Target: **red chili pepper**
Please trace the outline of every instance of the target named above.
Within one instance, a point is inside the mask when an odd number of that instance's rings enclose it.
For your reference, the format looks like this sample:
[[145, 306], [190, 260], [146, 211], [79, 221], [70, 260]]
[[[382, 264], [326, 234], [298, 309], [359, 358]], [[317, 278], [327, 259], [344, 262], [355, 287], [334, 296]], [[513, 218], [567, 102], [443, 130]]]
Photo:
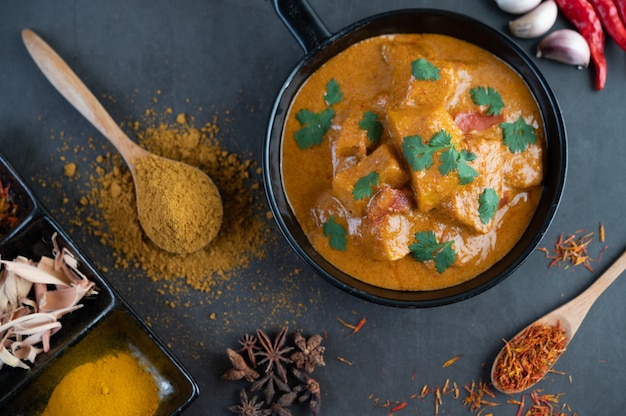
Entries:
[[586, 0], [555, 0], [559, 7], [568, 20], [570, 20], [585, 39], [589, 45], [592, 59], [596, 72], [595, 80], [597, 89], [602, 90], [606, 84], [607, 66], [604, 54], [604, 34], [602, 25], [592, 5]]
[[613, 4], [614, 3], [620, 17], [621, 17], [624, 24], [626, 27], [626, 20], [625, 22], [626, 16], [626, 2], [623, 0], [613, 0]]
[[626, 50], [626, 28], [619, 15], [617, 7], [613, 0], [588, 0], [594, 8], [606, 32], [613, 38], [620, 48]]

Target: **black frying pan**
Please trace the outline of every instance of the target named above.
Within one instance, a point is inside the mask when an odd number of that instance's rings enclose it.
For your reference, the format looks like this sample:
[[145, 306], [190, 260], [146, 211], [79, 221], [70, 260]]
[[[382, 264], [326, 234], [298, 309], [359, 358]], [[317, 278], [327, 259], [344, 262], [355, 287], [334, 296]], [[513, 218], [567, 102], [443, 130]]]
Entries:
[[[558, 103], [546, 81], [529, 57], [505, 35], [473, 19], [453, 12], [429, 9], [404, 9], [376, 15], [359, 21], [333, 34], [327, 28], [306, 0], [273, 0], [273, 5], [279, 16], [306, 53], [284, 82], [273, 107], [266, 135], [263, 160], [263, 169], [266, 194], [275, 219], [282, 233], [291, 247], [315, 272], [340, 289], [359, 297], [377, 303], [400, 307], [428, 307], [453, 303], [481, 293], [499, 283], [517, 269], [536, 247], [548, 228], [557, 209], [565, 183], [567, 164], [566, 132]], [[476, 45], [492, 53], [517, 71], [525, 81], [538, 104], [543, 118], [547, 141], [546, 169], [544, 179], [545, 188], [536, 212], [527, 229], [515, 247], [501, 260], [488, 270], [473, 279], [453, 287], [431, 291], [396, 291], [373, 286], [362, 282], [340, 271], [315, 251], [302, 230], [291, 208], [283, 187], [281, 165], [282, 133], [290, 104], [305, 80], [318, 68], [331, 58], [353, 44], [370, 37], [395, 33], [434, 33], [455, 37]]]

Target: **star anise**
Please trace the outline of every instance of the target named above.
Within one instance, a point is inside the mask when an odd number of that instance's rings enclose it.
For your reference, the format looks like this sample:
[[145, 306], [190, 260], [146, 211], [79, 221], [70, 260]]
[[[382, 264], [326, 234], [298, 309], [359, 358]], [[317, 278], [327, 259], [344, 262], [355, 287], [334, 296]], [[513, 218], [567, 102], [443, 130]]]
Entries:
[[275, 402], [270, 405], [270, 416], [292, 416], [292, 413], [289, 407], [292, 406], [298, 394], [294, 392], [290, 392], [283, 395]]
[[266, 402], [269, 403], [272, 401], [276, 393], [276, 389], [286, 393], [291, 392], [291, 388], [287, 383], [282, 381], [274, 372], [269, 372], [268, 374], [254, 382], [251, 387], [251, 391], [256, 391], [260, 389], [265, 386], [264, 390], [264, 394]]
[[300, 351], [293, 353], [290, 358], [298, 369], [303, 369], [309, 373], [313, 372], [316, 366], [325, 366], [323, 355], [325, 347], [320, 345], [322, 341], [321, 335], [317, 334], [313, 335], [307, 341], [300, 332], [296, 332], [294, 336], [294, 342]]
[[237, 351], [240, 352], [246, 352], [252, 366], [252, 367], [256, 368], [256, 361], [255, 352], [260, 349], [257, 343], [257, 338], [249, 334], [245, 334], [243, 338], [237, 341], [242, 345], [242, 348]]
[[294, 388], [293, 391], [299, 395], [298, 401], [301, 403], [308, 400], [310, 409], [314, 416], [317, 416], [320, 410], [321, 404], [321, 392], [319, 383], [307, 373], [294, 369], [292, 371], [295, 377], [302, 383]]
[[249, 367], [244, 358], [240, 354], [233, 350], [227, 347], [227, 354], [230, 361], [234, 368], [232, 368], [222, 375], [222, 378], [231, 381], [240, 380], [238, 379], [245, 378], [247, 381], [252, 382], [257, 379], [259, 375], [256, 371]]
[[236, 413], [241, 416], [268, 416], [271, 414], [271, 410], [267, 409], [263, 409], [264, 402], [262, 401], [257, 403], [257, 397], [255, 396], [249, 398], [247, 393], [245, 389], [240, 390], [240, 399], [241, 403], [239, 405], [235, 405], [228, 407], [228, 410], [233, 413]]
[[267, 363], [266, 372], [267, 373], [271, 372], [274, 368], [284, 383], [287, 381], [287, 374], [283, 363], [289, 363], [292, 361], [283, 355], [294, 349], [291, 347], [283, 347], [286, 341], [287, 326], [283, 328], [272, 343], [269, 337], [261, 330], [257, 330], [257, 335], [260, 343], [263, 349], [254, 354], [263, 357], [258, 363], [259, 364]]

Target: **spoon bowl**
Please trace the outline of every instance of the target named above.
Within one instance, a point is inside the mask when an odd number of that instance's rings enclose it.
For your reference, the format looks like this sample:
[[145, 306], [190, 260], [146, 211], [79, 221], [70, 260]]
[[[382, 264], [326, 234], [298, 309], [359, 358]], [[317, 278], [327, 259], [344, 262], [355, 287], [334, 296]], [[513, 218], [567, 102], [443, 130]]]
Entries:
[[584, 291], [574, 298], [556, 309], [548, 313], [529, 325], [512, 338], [514, 339], [524, 334], [532, 325], [542, 324], [553, 327], [559, 325], [564, 331], [565, 335], [565, 339], [561, 349], [556, 357], [541, 377], [537, 377], [536, 381], [517, 389], [506, 388], [500, 384], [495, 374], [498, 363], [506, 353], [506, 347], [505, 345], [495, 358], [491, 370], [491, 381], [494, 388], [506, 394], [515, 394], [526, 390], [534, 386], [537, 382], [541, 380], [563, 353], [575, 335], [587, 314], [595, 302], [600, 296], [621, 274], [626, 268], [626, 251], [620, 255], [620, 256], [599, 278]]
[[152, 154], [135, 143], [125, 134], [96, 98], [57, 53], [33, 31], [25, 28], [22, 32], [22, 39], [29, 53], [42, 72], [57, 90], [96, 128], [109, 140], [122, 156], [132, 175], [136, 191], [137, 207], [139, 221], [148, 238], [163, 250], [181, 254], [194, 252], [204, 247], [215, 238], [221, 226], [223, 217], [223, 205], [218, 189], [211, 179], [202, 171], [189, 165]]

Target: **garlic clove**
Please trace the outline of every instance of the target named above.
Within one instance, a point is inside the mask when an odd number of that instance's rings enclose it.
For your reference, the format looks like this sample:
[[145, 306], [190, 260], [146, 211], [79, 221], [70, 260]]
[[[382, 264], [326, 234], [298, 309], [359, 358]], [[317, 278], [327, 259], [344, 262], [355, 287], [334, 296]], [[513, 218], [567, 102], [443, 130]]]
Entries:
[[561, 29], [551, 33], [540, 41], [537, 48], [537, 57], [549, 59], [576, 66], [579, 68], [585, 68], [589, 65], [590, 59], [590, 51], [588, 43], [580, 33], [571, 29]]
[[495, 0], [495, 1], [500, 9], [508, 13], [515, 14], [523, 14], [528, 12], [532, 10], [538, 6], [541, 2], [541, 0]]
[[527, 39], [534, 38], [545, 34], [551, 29], [557, 19], [558, 11], [558, 7], [554, 0], [547, 0], [544, 1], [531, 11], [509, 23], [509, 29], [514, 36]]

